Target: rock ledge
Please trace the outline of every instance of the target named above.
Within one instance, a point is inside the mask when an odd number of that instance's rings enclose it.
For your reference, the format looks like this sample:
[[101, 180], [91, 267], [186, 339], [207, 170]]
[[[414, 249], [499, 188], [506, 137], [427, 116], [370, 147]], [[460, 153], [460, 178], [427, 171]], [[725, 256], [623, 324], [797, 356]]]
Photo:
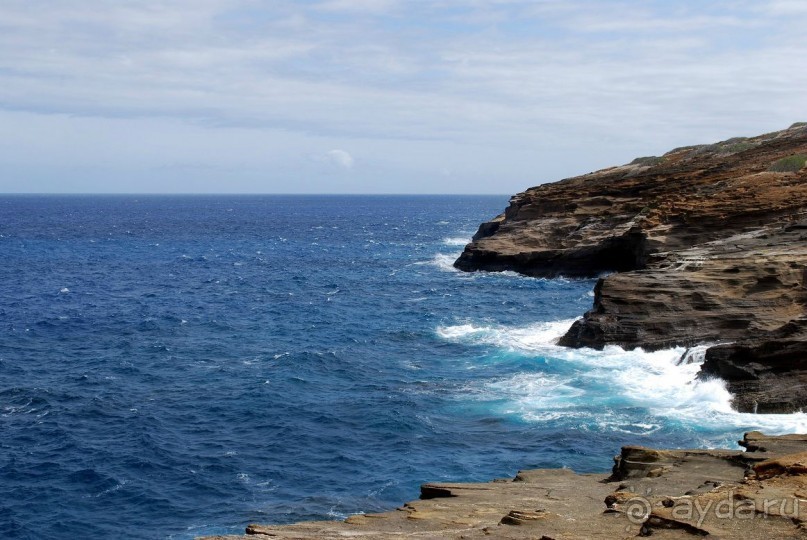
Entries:
[[740, 442], [747, 451], [713, 450], [657, 450], [634, 446], [623, 447], [610, 474], [577, 474], [567, 469], [523, 470], [513, 479], [474, 484], [432, 483], [423, 485], [421, 500], [410, 502], [393, 511], [377, 514], [355, 515], [342, 522], [308, 522], [282, 526], [248, 525], [245, 536], [216, 536], [205, 540], [256, 540], [262, 538], [329, 539], [360, 538], [394, 539], [429, 538], [473, 539], [478, 538], [541, 539], [548, 540], [633, 538], [647, 536], [664, 539], [687, 539], [701, 537], [756, 540], [807, 538], [807, 435], [770, 436], [751, 431]]
[[788, 129], [751, 138], [737, 138], [711, 145], [678, 148], [658, 158], [638, 158], [633, 163], [533, 188], [513, 197], [505, 213], [482, 226], [454, 265], [461, 270], [512, 270], [535, 277], [593, 277], [615, 271], [597, 282], [593, 308], [571, 327], [560, 343], [567, 346], [600, 348], [611, 345], [652, 350], [682, 345], [719, 344], [707, 352], [702, 376], [723, 376], [735, 397], [734, 407], [745, 412], [794, 412], [807, 405], [807, 321], [805, 317], [807, 268], [807, 166], [807, 125], [795, 124]]

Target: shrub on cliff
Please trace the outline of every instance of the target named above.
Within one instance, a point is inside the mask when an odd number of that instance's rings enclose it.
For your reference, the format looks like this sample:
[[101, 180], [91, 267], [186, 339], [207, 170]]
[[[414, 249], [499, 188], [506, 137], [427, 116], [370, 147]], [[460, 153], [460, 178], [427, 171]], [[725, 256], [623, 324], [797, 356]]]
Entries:
[[778, 160], [771, 165], [768, 170], [772, 172], [797, 172], [803, 168], [807, 162], [807, 155], [799, 154], [789, 156]]
[[653, 166], [658, 164], [664, 161], [664, 157], [652, 156], [647, 156], [645, 157], [640, 157], [633, 160], [630, 164], [631, 165], [649, 166]]

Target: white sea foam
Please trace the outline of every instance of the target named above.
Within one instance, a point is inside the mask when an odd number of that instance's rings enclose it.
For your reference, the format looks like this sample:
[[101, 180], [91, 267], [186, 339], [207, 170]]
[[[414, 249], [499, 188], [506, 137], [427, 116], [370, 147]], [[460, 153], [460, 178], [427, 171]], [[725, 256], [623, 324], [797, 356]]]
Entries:
[[442, 240], [443, 244], [447, 246], [458, 246], [463, 247], [467, 245], [471, 241], [470, 237], [447, 237]]
[[96, 498], [101, 497], [110, 493], [116, 492], [127, 484], [127, 479], [122, 479], [117, 483], [113, 486], [103, 491], [91, 496]]
[[453, 265], [454, 261], [459, 257], [459, 253], [453, 254], [449, 254], [437, 253], [430, 261], [424, 261], [425, 264], [431, 264], [438, 267], [441, 271], [456, 272], [460, 272]]
[[480, 326], [471, 323], [453, 326], [446, 326], [438, 327], [437, 334], [445, 340], [485, 345], [491, 345], [512, 350], [519, 350], [537, 352], [544, 350], [553, 349], [565, 350], [556, 346], [557, 341], [574, 321], [574, 319], [557, 321], [537, 323], [524, 327], [486, 326]]
[[[703, 380], [696, 379], [707, 347], [703, 346], [688, 350], [682, 347], [652, 352], [637, 349], [630, 351], [612, 346], [600, 351], [591, 349], [572, 349], [558, 346], [557, 342], [574, 320], [563, 320], [515, 327], [469, 323], [436, 328], [437, 336], [448, 341], [476, 346], [485, 346], [522, 354], [543, 361], [540, 370], [515, 373], [503, 379], [485, 381], [476, 389], [465, 389], [464, 395], [483, 401], [498, 401], [497, 409], [505, 413], [516, 414], [528, 421], [542, 422], [563, 419], [575, 421], [585, 429], [589, 427], [634, 433], [650, 433], [667, 424], [678, 424], [686, 429], [728, 432], [760, 429], [770, 433], [807, 432], [807, 414], [770, 415], [739, 413], [730, 408], [731, 396], [719, 379]], [[637, 415], [628, 411], [638, 409], [646, 411], [643, 419], [637, 422]]]
[[510, 395], [514, 402], [522, 413], [525, 410], [567, 409], [574, 406], [576, 399], [584, 395], [585, 391], [565, 383], [563, 378], [556, 376], [546, 375], [538, 373], [531, 373], [489, 382], [485, 387], [486, 392], [499, 396]]
[[[351, 514], [347, 514], [336, 510], [336, 507], [331, 507], [327, 513], [328, 516], [334, 520], [338, 520], [339, 521], [347, 519]], [[355, 515], [360, 515], [359, 513]]]

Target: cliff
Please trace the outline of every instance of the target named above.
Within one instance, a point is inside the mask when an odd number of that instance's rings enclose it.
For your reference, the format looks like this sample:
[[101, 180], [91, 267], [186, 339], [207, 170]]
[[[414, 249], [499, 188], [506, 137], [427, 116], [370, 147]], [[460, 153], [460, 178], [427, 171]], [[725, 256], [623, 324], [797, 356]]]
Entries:
[[754, 540], [807, 538], [807, 435], [772, 437], [751, 431], [740, 442], [747, 451], [709, 450], [657, 450], [634, 446], [623, 447], [610, 474], [577, 474], [567, 469], [523, 470], [514, 478], [474, 484], [434, 483], [422, 485], [420, 499], [388, 513], [354, 515], [343, 521], [308, 522], [282, 526], [249, 525], [244, 536], [212, 536], [206, 540], [256, 540], [262, 538], [327, 539], [349, 538], [374, 539], [449, 538], [454, 539], [494, 538], [555, 540], [566, 539], [613, 539], [651, 536], [666, 539], [712, 538]]
[[454, 265], [461, 270], [513, 271], [536, 277], [594, 277], [608, 273], [596, 283], [594, 306], [560, 339], [563, 346], [601, 348], [609, 344], [649, 350], [681, 345], [717, 344], [707, 350], [702, 375], [723, 377], [735, 398], [734, 406], [741, 411], [792, 412], [807, 405], [807, 324], [805, 317], [807, 261], [807, 124], [801, 123], [781, 131], [750, 138], [735, 138], [715, 144], [677, 148], [660, 157], [639, 158], [628, 164], [532, 188], [513, 197], [505, 213], [482, 226]]

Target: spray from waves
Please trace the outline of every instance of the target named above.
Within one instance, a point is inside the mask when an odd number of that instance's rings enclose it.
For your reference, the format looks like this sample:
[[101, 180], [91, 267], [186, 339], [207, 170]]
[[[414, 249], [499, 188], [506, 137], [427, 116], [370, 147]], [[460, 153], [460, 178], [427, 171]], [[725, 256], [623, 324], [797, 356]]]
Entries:
[[[462, 253], [461, 251], [453, 251], [449, 253], [440, 252], [436, 253], [430, 260], [417, 262], [416, 265], [429, 265], [436, 266], [439, 270], [449, 272], [460, 272], [452, 265]], [[469, 234], [466, 236], [453, 236], [442, 238], [441, 245], [452, 248], [464, 248], [467, 244], [471, 242], [471, 235]]]
[[472, 239], [469, 237], [447, 237], [442, 240], [443, 245], [449, 246], [462, 247], [466, 246]]
[[454, 261], [459, 257], [460, 253], [451, 254], [437, 253], [431, 260], [420, 263], [414, 263], [417, 264], [430, 264], [435, 266], [442, 271], [451, 272], [458, 272], [460, 271], [453, 266]]
[[538, 352], [550, 347], [557, 349], [562, 349], [556, 346], [557, 341], [575, 320], [573, 319], [539, 323], [523, 327], [512, 328], [501, 326], [480, 326], [470, 323], [459, 325], [438, 327], [437, 332], [438, 336], [448, 341], [468, 343], [478, 345], [491, 345], [510, 350], [517, 350]]
[[[442, 271], [451, 272], [459, 272], [453, 265], [462, 252], [460, 251], [450, 253], [445, 253], [439, 252], [434, 255], [431, 260], [418, 262], [414, 264], [429, 264], [435, 266]], [[442, 240], [442, 245], [455, 248], [458, 247], [463, 247], [468, 244], [471, 240], [470, 236], [459, 236], [455, 237], [447, 237]]]
[[[490, 347], [528, 358], [542, 359], [534, 371], [520, 371], [506, 377], [485, 381], [477, 391], [467, 393], [480, 401], [506, 401], [499, 411], [516, 414], [525, 420], [538, 422], [564, 420], [573, 421], [578, 425], [591, 425], [620, 431], [649, 433], [663, 425], [674, 424], [697, 431], [741, 431], [760, 429], [770, 433], [807, 432], [807, 414], [798, 413], [786, 415], [738, 413], [731, 408], [731, 395], [719, 379], [701, 380], [697, 377], [707, 346], [688, 349], [681, 347], [652, 352], [637, 349], [630, 351], [612, 345], [602, 350], [561, 348], [557, 342], [574, 320], [562, 320], [519, 327], [467, 324], [438, 327], [435, 333], [444, 340], [468, 345]], [[640, 418], [635, 410], [646, 411]]]

